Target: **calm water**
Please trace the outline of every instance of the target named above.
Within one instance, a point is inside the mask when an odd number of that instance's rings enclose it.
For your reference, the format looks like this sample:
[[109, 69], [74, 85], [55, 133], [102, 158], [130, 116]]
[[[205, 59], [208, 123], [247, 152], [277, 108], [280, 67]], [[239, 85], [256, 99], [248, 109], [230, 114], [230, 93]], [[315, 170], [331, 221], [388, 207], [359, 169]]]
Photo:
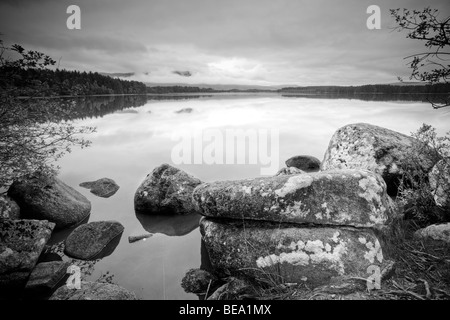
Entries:
[[[294, 155], [307, 154], [322, 159], [332, 134], [340, 127], [349, 123], [366, 122], [408, 134], [418, 129], [424, 122], [433, 125], [441, 135], [450, 130], [450, 109], [433, 110], [427, 103], [397, 101], [393, 102], [289, 97], [274, 95], [236, 95], [223, 96], [180, 98], [166, 98], [158, 100], [128, 100], [111, 98], [82, 101], [83, 118], [75, 120], [77, 124], [97, 127], [97, 132], [87, 137], [93, 142], [92, 146], [84, 150], [76, 149], [60, 161], [60, 178], [86, 196], [92, 202], [92, 211], [89, 221], [116, 220], [124, 225], [125, 231], [113, 253], [92, 266], [88, 279], [95, 280], [107, 272], [113, 275], [113, 282], [135, 292], [140, 299], [199, 299], [195, 295], [185, 293], [180, 284], [185, 272], [191, 268], [198, 268], [201, 263], [201, 242], [197, 216], [179, 217], [155, 217], [136, 215], [133, 206], [134, 193], [147, 174], [162, 163], [172, 164], [171, 151], [180, 142], [172, 139], [174, 133], [216, 129], [221, 132], [227, 129], [278, 130], [279, 134], [279, 169], [283, 166], [285, 160]], [[176, 166], [205, 181], [240, 179], [260, 176], [261, 165], [232, 165], [182, 164]], [[87, 190], [77, 186], [81, 182], [94, 180], [103, 177], [113, 178], [121, 187], [115, 195], [107, 199], [96, 197]], [[145, 241], [128, 244], [128, 236], [141, 234], [149, 231], [155, 235]], [[192, 113], [179, 113], [175, 112], [191, 107]], [[54, 241], [61, 240], [65, 235], [60, 233]]]

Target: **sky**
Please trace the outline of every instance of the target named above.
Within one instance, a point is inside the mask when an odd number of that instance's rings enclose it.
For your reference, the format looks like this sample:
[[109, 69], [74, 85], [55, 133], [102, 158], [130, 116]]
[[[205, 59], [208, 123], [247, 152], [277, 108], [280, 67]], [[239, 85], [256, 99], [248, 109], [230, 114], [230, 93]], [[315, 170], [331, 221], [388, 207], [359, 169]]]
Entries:
[[[114, 73], [136, 73], [131, 79], [152, 83], [279, 85], [357, 85], [396, 82], [398, 75], [408, 81], [410, 71], [404, 57], [423, 51], [423, 42], [406, 38], [406, 33], [393, 30], [395, 23], [388, 10], [396, 8], [423, 9], [426, 5], [440, 10], [439, 17], [444, 18], [450, 16], [450, 5], [447, 0], [396, 0], [390, 1], [368, 0], [126, 0], [0, 0], [0, 34], [6, 45], [17, 43], [28, 49], [39, 50], [51, 56], [62, 69]], [[80, 9], [80, 30], [68, 29], [66, 23], [71, 14], [66, 12], [69, 5], [77, 5]], [[379, 6], [381, 14], [380, 29], [367, 29], [367, 21], [373, 13], [366, 13], [370, 4]]]

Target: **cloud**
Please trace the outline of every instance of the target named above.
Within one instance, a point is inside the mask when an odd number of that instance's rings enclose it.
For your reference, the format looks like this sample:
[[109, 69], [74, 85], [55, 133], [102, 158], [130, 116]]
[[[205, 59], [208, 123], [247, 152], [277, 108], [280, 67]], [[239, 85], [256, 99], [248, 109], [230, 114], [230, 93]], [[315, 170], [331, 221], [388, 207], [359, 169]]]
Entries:
[[[0, 28], [6, 43], [21, 43], [25, 48], [38, 49], [47, 53], [60, 62], [63, 68], [115, 73], [135, 72], [134, 79], [150, 82], [180, 82], [180, 75], [186, 83], [288, 84], [310, 85], [325, 84], [339, 84], [344, 85], [391, 82], [398, 76], [406, 76], [410, 73], [402, 58], [424, 48], [423, 44], [406, 38], [406, 33], [392, 32], [393, 22], [389, 14], [389, 8], [403, 7], [420, 9], [425, 5], [419, 0], [374, 1], [364, 0], [329, 1], [323, 0], [310, 1], [302, 0], [230, 0], [226, 1], [212, 0], [133, 0], [126, 2], [116, 0], [76, 1], [81, 9], [81, 30], [67, 30], [66, 25], [68, 0], [21, 1], [0, 2]], [[382, 30], [370, 30], [366, 29], [367, 7], [373, 4], [380, 5]], [[439, 8], [443, 17], [448, 16], [449, 7], [438, 0], [430, 0], [426, 5]]]
[[183, 77], [191, 77], [192, 75], [193, 74], [189, 71], [172, 71], [173, 74], [176, 74]]

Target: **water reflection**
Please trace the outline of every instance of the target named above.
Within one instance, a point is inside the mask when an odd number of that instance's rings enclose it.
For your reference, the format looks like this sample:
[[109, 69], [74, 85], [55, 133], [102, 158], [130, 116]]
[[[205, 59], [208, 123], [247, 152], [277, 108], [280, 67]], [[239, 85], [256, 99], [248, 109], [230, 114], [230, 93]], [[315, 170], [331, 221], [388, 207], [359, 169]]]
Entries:
[[137, 218], [143, 227], [147, 232], [154, 233], [159, 233], [164, 234], [170, 236], [183, 236], [188, 234], [199, 227], [200, 214], [176, 215], [148, 215], [139, 213], [135, 213]]

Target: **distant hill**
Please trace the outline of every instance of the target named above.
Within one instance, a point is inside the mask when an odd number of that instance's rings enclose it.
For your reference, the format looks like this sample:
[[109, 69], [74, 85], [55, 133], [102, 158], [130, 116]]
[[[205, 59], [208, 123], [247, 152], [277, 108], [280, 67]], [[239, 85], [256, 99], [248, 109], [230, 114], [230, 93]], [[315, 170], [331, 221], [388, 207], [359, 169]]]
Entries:
[[222, 91], [235, 90], [259, 90], [264, 91], [268, 90], [272, 91], [273, 90], [277, 90], [287, 86], [285, 85], [270, 86], [252, 85], [228, 84], [204, 84], [200, 83], [198, 84], [176, 83], [145, 83], [147, 87], [172, 87], [179, 86], [186, 87], [184, 86], [193, 87], [197, 87], [202, 88]]
[[388, 85], [397, 86], [423, 86], [429, 84], [426, 82], [409, 82], [406, 81], [402, 82], [388, 83]]
[[98, 74], [104, 75], [102, 76], [116, 77], [120, 77], [125, 78], [130, 77], [136, 74], [134, 72], [124, 73], [109, 73], [101, 72]]

